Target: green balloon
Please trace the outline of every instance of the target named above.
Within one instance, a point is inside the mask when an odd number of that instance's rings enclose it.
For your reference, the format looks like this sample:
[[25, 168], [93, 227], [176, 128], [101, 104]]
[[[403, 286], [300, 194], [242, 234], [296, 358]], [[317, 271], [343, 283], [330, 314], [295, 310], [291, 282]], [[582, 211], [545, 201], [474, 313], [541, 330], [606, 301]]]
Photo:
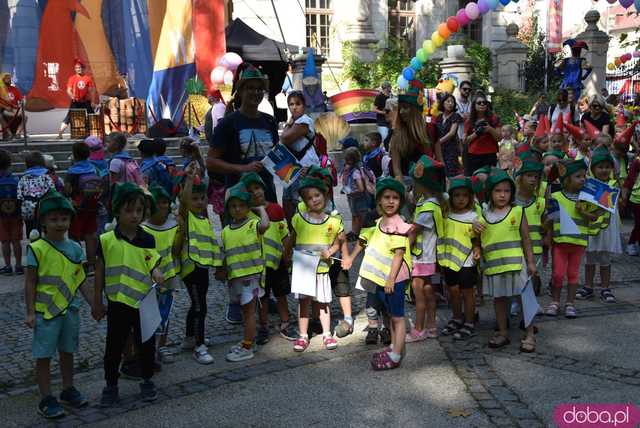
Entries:
[[422, 45], [422, 49], [429, 55], [433, 53], [435, 48], [434, 47], [432, 40], [428, 39], [430, 40], [425, 40]]
[[423, 63], [427, 61], [428, 57], [428, 55], [424, 49], [423, 48], [419, 48], [416, 54], [416, 58]]

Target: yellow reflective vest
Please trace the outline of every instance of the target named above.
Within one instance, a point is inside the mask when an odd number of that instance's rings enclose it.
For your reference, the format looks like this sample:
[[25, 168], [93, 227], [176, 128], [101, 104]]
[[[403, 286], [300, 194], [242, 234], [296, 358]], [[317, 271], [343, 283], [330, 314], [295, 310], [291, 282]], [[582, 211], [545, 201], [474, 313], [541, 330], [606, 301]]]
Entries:
[[[434, 201], [422, 200], [416, 206], [414, 217], [414, 224], [423, 213], [431, 213], [433, 216], [435, 227], [435, 233], [437, 237], [436, 252], [436, 260], [439, 260], [444, 250], [440, 237], [444, 234], [444, 222], [440, 205]], [[420, 257], [422, 254], [422, 249], [423, 233], [418, 233], [416, 240], [412, 249], [412, 253], [416, 256]]]
[[225, 226], [222, 232], [222, 237], [227, 275], [228, 279], [234, 279], [264, 272], [265, 262], [262, 249], [261, 237], [257, 230], [260, 220], [255, 218], [249, 218], [241, 225], [234, 226], [230, 225]]
[[[262, 237], [262, 245], [265, 262], [266, 267], [274, 270], [278, 269], [281, 261], [284, 249], [283, 240], [289, 235], [289, 231], [287, 223], [285, 219], [278, 221], [270, 221], [269, 227]], [[259, 218], [256, 214], [250, 211], [249, 218]]]
[[185, 234], [185, 241], [183, 250], [181, 256], [181, 270], [180, 274], [183, 279], [192, 272], [196, 266], [207, 268], [208, 267], [217, 267], [222, 266], [222, 255], [211, 224], [207, 218], [197, 216], [189, 211], [187, 222], [187, 230]]
[[577, 226], [579, 233], [577, 234], [561, 234], [560, 219], [560, 215], [557, 216], [553, 223], [553, 239], [554, 243], [567, 243], [586, 247], [588, 244], [588, 236], [590, 233], [590, 226], [588, 221], [576, 211], [576, 202], [573, 201], [566, 197], [562, 191], [552, 193], [551, 198], [558, 202], [560, 208], [564, 210]]
[[523, 215], [523, 208], [518, 206], [513, 206], [504, 218], [500, 221], [496, 223], [489, 223], [483, 215], [483, 219], [486, 226], [481, 235], [481, 242], [483, 261], [483, 273], [489, 276], [508, 272], [519, 271], [523, 268], [523, 260], [524, 254], [522, 246], [522, 239], [520, 231]]
[[472, 222], [464, 222], [448, 217], [444, 222], [444, 234], [441, 239], [441, 243], [443, 247], [443, 251], [439, 256], [438, 261], [441, 266], [448, 268], [456, 272], [460, 270], [469, 256], [472, 252], [473, 248], [472, 240], [475, 236]]
[[153, 283], [151, 272], [160, 262], [160, 256], [155, 248], [143, 248], [135, 246], [123, 239], [117, 238], [114, 230], [101, 235], [100, 239], [105, 265], [105, 293], [110, 301], [122, 303], [134, 308], [139, 308], [140, 302], [149, 292]]
[[527, 221], [529, 230], [529, 236], [531, 240], [533, 254], [537, 255], [542, 254], [543, 250], [543, 242], [542, 244], [543, 232], [542, 219], [546, 205], [544, 197], [538, 197], [532, 201], [529, 205], [523, 207]]
[[[314, 224], [307, 221], [300, 213], [296, 213], [292, 218], [291, 223], [296, 235], [296, 240], [294, 248], [299, 251], [308, 251], [319, 254], [322, 251], [329, 248], [334, 242], [340, 233], [344, 231], [342, 220], [336, 216], [327, 215], [326, 219], [321, 224]], [[317, 269], [317, 273], [325, 273], [329, 272], [329, 265], [326, 261], [321, 260]]]
[[180, 264], [174, 258], [172, 254], [172, 249], [178, 229], [177, 224], [170, 228], [162, 230], [154, 228], [154, 226], [150, 224], [143, 224], [143, 229], [154, 237], [156, 245], [156, 249], [161, 258], [159, 266], [158, 266], [165, 280], [168, 281], [176, 276], [180, 271]]
[[365, 235], [361, 234], [359, 238], [366, 242], [366, 246], [363, 259], [360, 267], [359, 276], [371, 281], [384, 288], [387, 279], [391, 272], [392, 262], [395, 255], [395, 251], [399, 249], [405, 249], [403, 261], [411, 273], [412, 262], [410, 250], [409, 238], [405, 235], [384, 233], [380, 228], [380, 223], [383, 219], [378, 219], [375, 228], [370, 228]]
[[65, 313], [68, 307], [85, 279], [85, 273], [81, 262], [73, 262], [46, 239], [39, 239], [28, 245], [32, 250], [37, 262], [37, 277], [35, 311], [43, 314], [44, 319], [48, 320]]

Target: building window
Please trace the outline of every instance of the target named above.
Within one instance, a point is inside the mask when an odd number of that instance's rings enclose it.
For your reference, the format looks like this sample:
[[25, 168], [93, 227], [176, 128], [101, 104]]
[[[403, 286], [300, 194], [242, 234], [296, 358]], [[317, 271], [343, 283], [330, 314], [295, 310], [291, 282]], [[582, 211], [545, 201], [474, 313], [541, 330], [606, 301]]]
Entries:
[[400, 40], [404, 41], [406, 46], [409, 51], [413, 51], [415, 47], [415, 0], [397, 0], [394, 5], [390, 3], [389, 12], [389, 35], [393, 36]]
[[[461, 34], [470, 39], [479, 43], [482, 43], [482, 19], [478, 19], [471, 21], [471, 23], [461, 29]], [[467, 4], [472, 2], [474, 0], [458, 0], [459, 8], [464, 8]]]
[[328, 58], [330, 51], [330, 30], [331, 18], [333, 13], [331, 7], [331, 0], [305, 0], [306, 34], [306, 45], [313, 48], [319, 53]]

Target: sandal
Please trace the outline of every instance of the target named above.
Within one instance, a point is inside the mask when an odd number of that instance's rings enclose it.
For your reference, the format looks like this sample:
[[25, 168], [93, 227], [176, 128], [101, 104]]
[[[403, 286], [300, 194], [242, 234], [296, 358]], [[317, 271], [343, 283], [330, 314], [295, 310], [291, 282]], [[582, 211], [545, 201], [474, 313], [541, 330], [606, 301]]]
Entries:
[[460, 321], [453, 319], [451, 319], [447, 324], [441, 331], [441, 332], [444, 336], [448, 336], [453, 334], [459, 330], [462, 326], [463, 325]]
[[499, 334], [495, 334], [490, 340], [488, 346], [493, 349], [497, 349], [501, 348], [510, 344], [510, 339], [507, 337], [503, 336]]
[[465, 340], [475, 336], [476, 334], [475, 330], [474, 325], [465, 323], [460, 329], [453, 334], [454, 341], [455, 340]]
[[306, 350], [309, 345], [309, 341], [308, 339], [303, 337], [300, 337], [294, 341], [294, 345], [293, 348], [295, 352], [302, 352]]
[[390, 357], [388, 352], [383, 351], [382, 353], [375, 354], [371, 361], [372, 369], [378, 371], [389, 370], [397, 368], [400, 366], [400, 361], [394, 362]]
[[425, 329], [425, 337], [428, 339], [434, 339], [438, 337], [438, 331], [437, 327], [430, 327]]
[[331, 336], [324, 336], [323, 339], [323, 343], [326, 349], [329, 350], [335, 350], [337, 347], [337, 341]]
[[571, 319], [575, 319], [577, 316], [577, 311], [575, 307], [572, 303], [566, 303], [565, 306], [564, 310], [565, 314], [565, 318]]
[[617, 301], [614, 295], [611, 290], [607, 288], [608, 289], [603, 289], [600, 294], [600, 299], [605, 303], [616, 303]]
[[532, 338], [526, 338], [521, 341], [520, 350], [520, 352], [527, 353], [531, 353], [535, 352], [536, 348], [536, 342], [535, 338], [531, 337]]
[[549, 316], [553, 316], [553, 317], [557, 316], [559, 309], [559, 302], [551, 302], [545, 309], [544, 311], [544, 315]]

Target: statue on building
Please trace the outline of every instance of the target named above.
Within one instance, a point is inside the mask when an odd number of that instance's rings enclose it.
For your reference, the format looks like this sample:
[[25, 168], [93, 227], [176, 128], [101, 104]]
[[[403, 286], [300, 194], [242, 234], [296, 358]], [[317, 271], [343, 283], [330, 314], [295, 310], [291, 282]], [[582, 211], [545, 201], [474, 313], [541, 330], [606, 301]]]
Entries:
[[313, 48], [308, 50], [305, 66], [303, 72], [302, 85], [306, 108], [306, 113], [314, 113], [325, 112], [326, 110], [324, 95], [321, 88], [321, 82], [316, 71], [315, 58]]
[[574, 90], [576, 100], [580, 98], [582, 89], [584, 88], [582, 81], [586, 79], [592, 71], [592, 67], [581, 55], [582, 49], [590, 50], [588, 46], [584, 41], [573, 39], [564, 41], [563, 46], [569, 46], [571, 50], [571, 57], [559, 60], [555, 65], [557, 73], [561, 75], [563, 80], [561, 86], [562, 90], [570, 88]]

